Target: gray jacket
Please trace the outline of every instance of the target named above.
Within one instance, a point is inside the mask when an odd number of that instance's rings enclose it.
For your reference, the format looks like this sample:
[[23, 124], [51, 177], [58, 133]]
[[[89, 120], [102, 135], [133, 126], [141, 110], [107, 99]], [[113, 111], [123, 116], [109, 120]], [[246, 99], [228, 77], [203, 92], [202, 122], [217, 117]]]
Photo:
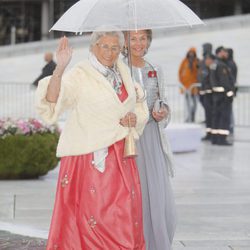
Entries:
[[[141, 69], [137, 69], [133, 67], [133, 77], [138, 84], [144, 85], [143, 81], [147, 81], [147, 89], [149, 89], [147, 92], [147, 101], [150, 115], [157, 98], [158, 99], [162, 100], [164, 104], [169, 109], [169, 114], [167, 118], [162, 121], [158, 123], [159, 132], [160, 132], [161, 143], [163, 148], [166, 164], [168, 168], [169, 175], [173, 177], [174, 175], [174, 171], [173, 156], [165, 130], [170, 120], [171, 115], [167, 100], [167, 92], [162, 69], [159, 67], [153, 67], [150, 63], [146, 63], [145, 67]], [[157, 91], [157, 97], [155, 93], [153, 93]], [[148, 119], [153, 119], [152, 117]], [[156, 71], [156, 76], [155, 74]]]
[[167, 126], [170, 121], [171, 115], [171, 110], [168, 105], [167, 96], [166, 84], [164, 80], [164, 76], [162, 71], [160, 67], [157, 67], [155, 68], [158, 74], [158, 78], [159, 94], [160, 99], [164, 101], [164, 102], [167, 106], [169, 110], [169, 114], [167, 118], [160, 122], [158, 124], [159, 129], [160, 133], [162, 146], [165, 154], [166, 165], [168, 166], [168, 169], [170, 176], [174, 177], [174, 168], [173, 155], [172, 151], [170, 147], [169, 141], [164, 130]]

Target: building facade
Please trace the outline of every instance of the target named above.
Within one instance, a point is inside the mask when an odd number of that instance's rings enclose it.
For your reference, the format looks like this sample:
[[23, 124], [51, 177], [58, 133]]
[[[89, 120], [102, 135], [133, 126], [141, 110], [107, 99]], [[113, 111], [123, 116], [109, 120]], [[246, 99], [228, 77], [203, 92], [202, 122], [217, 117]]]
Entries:
[[[68, 8], [74, 4], [78, 0], [0, 0], [0, 45], [4, 45], [49, 39], [55, 37], [62, 35], [58, 32], [49, 32], [50, 28], [53, 24]], [[245, 13], [250, 13], [250, 0], [181, 0], [187, 5], [199, 16], [202, 18], [208, 18], [235, 15]]]
[[45, 40], [61, 34], [54, 34], [54, 32], [49, 32], [50, 28], [53, 24], [70, 6], [74, 4], [78, 0], [0, 0], [0, 45], [20, 43], [31, 41]]
[[215, 17], [219, 17], [235, 15], [250, 13], [250, 0], [180, 0], [184, 3], [190, 7], [197, 15], [203, 19], [211, 18]]

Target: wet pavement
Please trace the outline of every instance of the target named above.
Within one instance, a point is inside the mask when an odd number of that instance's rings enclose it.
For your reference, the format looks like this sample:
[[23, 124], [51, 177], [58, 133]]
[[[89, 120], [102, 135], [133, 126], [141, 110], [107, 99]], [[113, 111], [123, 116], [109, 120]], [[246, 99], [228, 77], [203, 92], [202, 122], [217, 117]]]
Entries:
[[[176, 201], [178, 217], [178, 221], [173, 250], [250, 250], [250, 153], [250, 128], [237, 128], [235, 132], [234, 144], [232, 147], [220, 146], [213, 146], [207, 142], [201, 143], [199, 149], [194, 152], [175, 154], [176, 168], [176, 175], [172, 182]], [[0, 199], [0, 231], [0, 250], [18, 250], [18, 249], [36, 250], [44, 249], [50, 221], [53, 204], [58, 168], [39, 180], [19, 181], [0, 181], [0, 188], [1, 192]], [[8, 197], [16, 193], [15, 218], [13, 216], [11, 203]], [[7, 230], [16, 234], [12, 234], [5, 232]], [[20, 234], [28, 235], [33, 237], [21, 236]]]
[[46, 246], [46, 240], [42, 239], [29, 237], [25, 236], [18, 235], [3, 231], [0, 231], [0, 249], [3, 250], [45, 250]]

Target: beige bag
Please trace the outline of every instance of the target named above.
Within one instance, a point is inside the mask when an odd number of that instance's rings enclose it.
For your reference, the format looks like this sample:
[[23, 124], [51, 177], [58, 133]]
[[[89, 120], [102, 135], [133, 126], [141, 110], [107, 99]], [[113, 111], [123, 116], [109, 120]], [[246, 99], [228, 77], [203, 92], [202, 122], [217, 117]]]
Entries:
[[134, 157], [137, 156], [137, 152], [135, 140], [133, 134], [131, 130], [130, 121], [130, 117], [129, 120], [129, 132], [125, 139], [124, 152], [124, 158]]

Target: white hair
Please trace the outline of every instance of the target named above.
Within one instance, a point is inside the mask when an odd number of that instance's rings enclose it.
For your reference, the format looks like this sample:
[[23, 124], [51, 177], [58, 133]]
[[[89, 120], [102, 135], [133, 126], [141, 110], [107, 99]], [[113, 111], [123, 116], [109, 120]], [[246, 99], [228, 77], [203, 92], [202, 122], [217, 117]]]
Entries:
[[98, 30], [94, 31], [91, 35], [90, 42], [90, 49], [92, 49], [92, 48], [101, 38], [105, 36], [109, 36], [118, 37], [120, 47], [123, 48], [124, 46], [125, 41], [124, 36], [124, 34], [120, 31], [99, 31]]

